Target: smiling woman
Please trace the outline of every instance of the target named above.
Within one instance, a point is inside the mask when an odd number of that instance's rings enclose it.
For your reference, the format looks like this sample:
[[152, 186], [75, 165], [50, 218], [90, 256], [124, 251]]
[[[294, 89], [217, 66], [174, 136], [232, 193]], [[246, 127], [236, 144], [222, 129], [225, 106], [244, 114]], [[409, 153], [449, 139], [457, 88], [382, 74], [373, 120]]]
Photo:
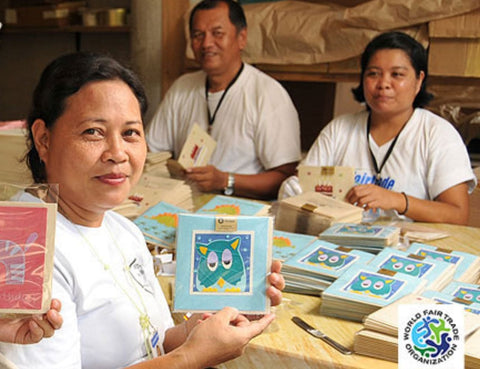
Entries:
[[[422, 108], [431, 100], [432, 95], [425, 90], [428, 73], [426, 51], [422, 45], [406, 34], [399, 32], [389, 32], [380, 35], [370, 41], [362, 55], [360, 84], [353, 92], [356, 100], [366, 104], [366, 110], [356, 114], [341, 116], [335, 119], [324, 128], [309, 151], [303, 164], [313, 166], [347, 166], [355, 168], [355, 185], [347, 194], [346, 200], [363, 208], [391, 217], [405, 216], [416, 221], [466, 224], [468, 216], [468, 193], [472, 191], [476, 184], [465, 145], [455, 128], [446, 120]], [[283, 183], [280, 197], [299, 193], [298, 178], [293, 176]]]
[[[142, 85], [132, 72], [109, 57], [90, 53], [77, 53], [59, 57], [46, 67], [34, 92], [32, 109], [28, 119], [29, 139], [28, 164], [35, 182], [58, 183], [59, 191], [55, 238], [55, 255], [52, 288], [52, 295], [61, 301], [64, 325], [54, 337], [34, 345], [24, 346], [0, 343], [0, 352], [20, 368], [57, 368], [94, 369], [127, 367], [144, 368], [199, 368], [212, 366], [240, 355], [249, 340], [263, 331], [273, 319], [273, 314], [251, 322], [233, 308], [225, 308], [213, 316], [196, 315], [187, 322], [174, 327], [168, 306], [154, 272], [152, 259], [140, 230], [131, 221], [110, 210], [123, 202], [140, 177], [147, 151], [142, 119], [148, 107]], [[266, 290], [274, 305], [281, 301], [280, 289], [285, 285], [280, 274], [280, 265], [274, 263], [269, 279], [271, 286]], [[23, 193], [18, 197], [27, 201], [41, 201], [30, 193]]]

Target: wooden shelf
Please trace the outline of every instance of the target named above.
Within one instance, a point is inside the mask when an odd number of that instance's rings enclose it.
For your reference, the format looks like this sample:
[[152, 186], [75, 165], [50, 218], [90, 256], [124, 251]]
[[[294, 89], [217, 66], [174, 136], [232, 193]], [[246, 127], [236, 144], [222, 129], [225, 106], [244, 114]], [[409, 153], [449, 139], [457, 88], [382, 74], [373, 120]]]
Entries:
[[129, 26], [88, 26], [76, 25], [53, 27], [27, 27], [9, 26], [7, 25], [3, 27], [1, 32], [6, 34], [25, 33], [127, 33], [131, 30]]

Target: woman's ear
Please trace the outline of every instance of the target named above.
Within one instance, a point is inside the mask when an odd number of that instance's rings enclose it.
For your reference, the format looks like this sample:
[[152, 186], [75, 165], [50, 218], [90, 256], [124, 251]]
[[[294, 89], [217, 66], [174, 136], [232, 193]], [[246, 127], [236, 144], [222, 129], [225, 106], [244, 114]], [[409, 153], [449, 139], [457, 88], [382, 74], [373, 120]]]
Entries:
[[33, 138], [33, 143], [38, 153], [40, 159], [44, 162], [46, 162], [49, 146], [50, 132], [45, 123], [42, 119], [36, 119], [32, 125], [31, 129]]

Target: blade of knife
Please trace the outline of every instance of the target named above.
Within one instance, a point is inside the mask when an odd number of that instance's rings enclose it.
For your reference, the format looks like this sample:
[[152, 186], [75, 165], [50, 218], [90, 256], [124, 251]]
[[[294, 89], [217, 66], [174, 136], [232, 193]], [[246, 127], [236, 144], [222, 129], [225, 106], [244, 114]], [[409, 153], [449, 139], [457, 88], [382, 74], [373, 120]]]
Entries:
[[328, 336], [322, 332], [316, 329], [307, 323], [302, 319], [296, 316], [292, 317], [292, 321], [307, 332], [315, 337], [320, 339], [330, 345], [343, 354], [348, 355], [352, 354], [352, 351], [348, 349], [339, 343], [335, 341]]

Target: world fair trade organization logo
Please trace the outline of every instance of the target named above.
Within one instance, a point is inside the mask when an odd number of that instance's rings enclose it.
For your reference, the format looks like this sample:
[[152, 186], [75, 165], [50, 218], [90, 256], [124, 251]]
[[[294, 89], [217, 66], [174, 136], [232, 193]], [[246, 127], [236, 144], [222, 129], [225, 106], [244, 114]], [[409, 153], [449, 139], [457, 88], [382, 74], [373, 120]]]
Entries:
[[464, 312], [462, 306], [451, 304], [440, 305], [436, 304], [420, 304], [416, 305], [399, 305], [398, 354], [398, 369], [420, 369], [427, 368], [450, 369], [464, 369]]

